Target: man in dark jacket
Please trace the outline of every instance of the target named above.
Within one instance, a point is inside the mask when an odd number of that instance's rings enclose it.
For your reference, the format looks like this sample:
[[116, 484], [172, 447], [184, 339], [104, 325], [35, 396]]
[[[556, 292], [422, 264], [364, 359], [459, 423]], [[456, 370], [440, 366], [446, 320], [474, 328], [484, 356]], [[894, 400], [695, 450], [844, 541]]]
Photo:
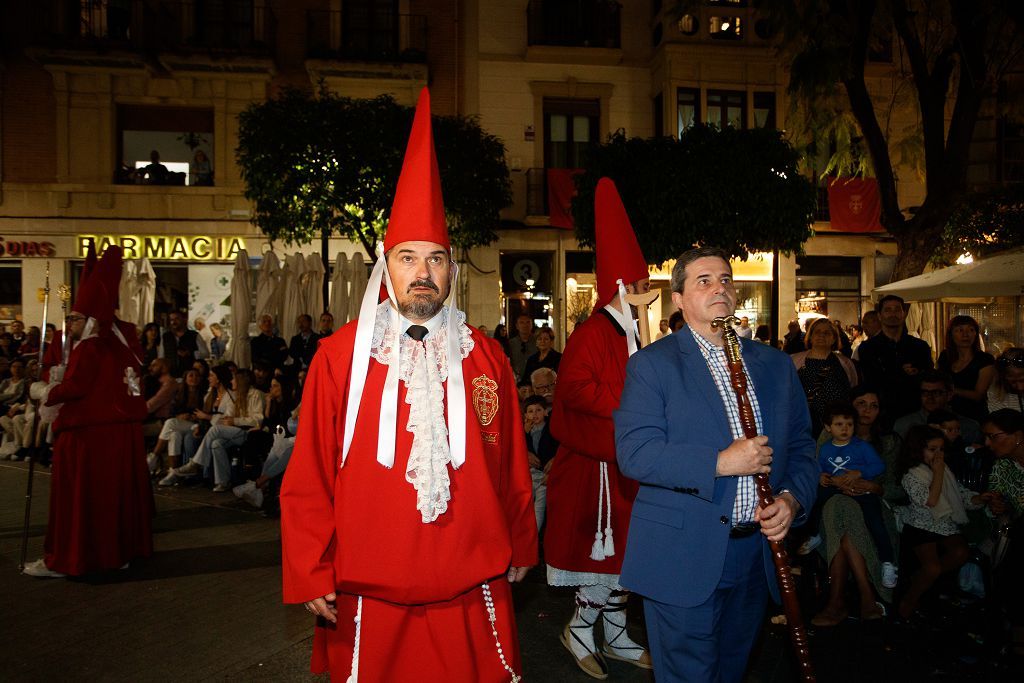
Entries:
[[260, 334], [251, 339], [251, 362], [263, 361], [275, 369], [282, 368], [288, 353], [288, 346], [284, 339], [274, 334], [274, 321], [271, 315], [262, 315], [259, 321]]
[[312, 331], [312, 317], [307, 314], [302, 314], [297, 319], [299, 333], [293, 336], [290, 343], [288, 352], [294, 362], [293, 370], [296, 372], [302, 370], [307, 370], [317, 349], [320, 336]]
[[161, 344], [162, 353], [160, 355], [170, 363], [171, 376], [179, 379], [193, 364], [196, 359], [209, 358], [209, 350], [205, 342], [196, 331], [188, 329], [186, 315], [179, 311], [175, 311], [170, 314], [169, 323], [169, 329], [163, 334]]

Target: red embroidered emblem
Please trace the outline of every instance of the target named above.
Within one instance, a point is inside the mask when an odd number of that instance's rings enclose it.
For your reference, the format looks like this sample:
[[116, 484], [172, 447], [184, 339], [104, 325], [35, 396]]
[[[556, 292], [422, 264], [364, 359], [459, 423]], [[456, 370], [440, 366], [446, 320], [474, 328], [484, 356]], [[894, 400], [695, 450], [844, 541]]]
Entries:
[[482, 426], [490, 425], [499, 410], [499, 397], [496, 391], [499, 384], [485, 375], [481, 375], [473, 380], [472, 402], [479, 421]]

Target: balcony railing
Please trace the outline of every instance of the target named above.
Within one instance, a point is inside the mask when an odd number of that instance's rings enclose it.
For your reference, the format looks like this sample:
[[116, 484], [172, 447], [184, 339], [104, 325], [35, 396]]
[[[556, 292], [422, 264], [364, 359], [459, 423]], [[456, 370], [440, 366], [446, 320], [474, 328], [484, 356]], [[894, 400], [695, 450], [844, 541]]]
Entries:
[[307, 38], [308, 54], [312, 57], [349, 59], [362, 61], [424, 63], [427, 56], [427, 17], [422, 15], [399, 14], [378, 10], [370, 12], [317, 10], [307, 11]]
[[529, 45], [606, 48], [617, 48], [621, 47], [620, 30], [620, 4], [614, 0], [531, 0], [528, 5], [528, 37]]
[[271, 48], [275, 31], [274, 17], [265, 0], [160, 0], [152, 2], [134, 0], [124, 3], [114, 3], [103, 0], [67, 0], [60, 5], [61, 11], [49, 14], [37, 13], [49, 35], [49, 42], [54, 45], [156, 51], [199, 49], [264, 52]]

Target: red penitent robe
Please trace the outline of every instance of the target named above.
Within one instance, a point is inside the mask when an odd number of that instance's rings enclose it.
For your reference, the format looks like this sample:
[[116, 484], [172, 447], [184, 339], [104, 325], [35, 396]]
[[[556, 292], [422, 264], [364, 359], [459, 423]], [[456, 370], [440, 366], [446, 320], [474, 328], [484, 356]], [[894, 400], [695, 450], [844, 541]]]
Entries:
[[[633, 500], [638, 492], [638, 484], [622, 475], [617, 467], [612, 413], [618, 406], [624, 383], [628, 354], [624, 332], [602, 308], [576, 328], [569, 339], [560, 362], [551, 421], [551, 434], [560, 444], [549, 474], [547, 500], [547, 524], [544, 541], [545, 561], [550, 566], [569, 571], [606, 574], [620, 574]], [[590, 558], [597, 528], [601, 462], [607, 463], [612, 504], [612, 520], [615, 554], [599, 562]]]
[[116, 569], [135, 558], [152, 554], [152, 519], [154, 507], [141, 427], [147, 413], [143, 396], [133, 396], [125, 379], [129, 371], [139, 380], [141, 369], [132, 352], [106, 328], [98, 336], [81, 341], [71, 353], [63, 382], [50, 389], [48, 405], [64, 404], [54, 425], [56, 434], [52, 470], [49, 521], [45, 542], [45, 563], [50, 569], [70, 575], [80, 575], [91, 571]]
[[[340, 468], [346, 403], [356, 325], [352, 322], [321, 343], [306, 379], [299, 431], [281, 491], [284, 601], [296, 604], [337, 592], [338, 626], [321, 623], [316, 627], [312, 671], [329, 671], [335, 680], [344, 681], [351, 669], [357, 597], [363, 595], [359, 663], [359, 681], [507, 681], [511, 677], [501, 664], [480, 584], [490, 583], [497, 615], [496, 627], [507, 662], [519, 673], [517, 636], [506, 573], [510, 566], [530, 566], [537, 562], [537, 540], [531, 482], [514, 377], [507, 359], [496, 342], [473, 331], [474, 349], [463, 362], [467, 399], [466, 462], [457, 470], [449, 466], [451, 500], [445, 513], [425, 524], [416, 508], [416, 491], [404, 477], [413, 436], [406, 428], [409, 413], [404, 382], [399, 386], [395, 463], [390, 470], [376, 461], [380, 400], [388, 368], [371, 358], [352, 445], [344, 466]], [[497, 390], [473, 390], [480, 377], [497, 382]]]

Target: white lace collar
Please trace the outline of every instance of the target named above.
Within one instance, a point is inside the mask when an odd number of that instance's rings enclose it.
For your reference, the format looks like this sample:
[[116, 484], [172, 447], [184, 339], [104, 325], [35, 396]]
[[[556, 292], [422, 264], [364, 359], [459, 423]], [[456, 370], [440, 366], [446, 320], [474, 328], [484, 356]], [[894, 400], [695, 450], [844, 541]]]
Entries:
[[[408, 325], [401, 318], [397, 329], [393, 326], [389, 300], [378, 305], [370, 355], [379, 363], [390, 366], [394, 362], [396, 338], [399, 346], [399, 378], [407, 388], [405, 401], [410, 407], [406, 429], [414, 436], [404, 476], [417, 492], [417, 508], [424, 524], [432, 522], [445, 512], [451, 498], [449, 465], [452, 461], [444, 408], [445, 393], [444, 384], [448, 376], [448, 347], [449, 321], [446, 307], [426, 325], [431, 332], [420, 343], [402, 332]], [[475, 345], [463, 312], [456, 311], [462, 358], [466, 358]]]
[[[421, 344], [412, 339], [402, 331], [393, 329], [390, 314], [390, 302], [386, 300], [377, 306], [370, 356], [382, 365], [390, 366], [394, 355], [395, 340], [398, 339], [400, 346], [400, 377], [408, 388], [413, 369], [414, 355], [417, 349], [429, 349], [431, 358], [435, 359], [440, 381], [445, 382], [448, 376], [447, 342], [449, 328], [447, 307], [442, 307], [441, 311], [425, 325], [430, 332]], [[463, 311], [456, 311], [461, 354], [462, 358], [466, 358], [475, 346], [470, 328], [465, 323], [466, 317]], [[401, 317], [399, 325], [403, 330], [409, 326]]]

